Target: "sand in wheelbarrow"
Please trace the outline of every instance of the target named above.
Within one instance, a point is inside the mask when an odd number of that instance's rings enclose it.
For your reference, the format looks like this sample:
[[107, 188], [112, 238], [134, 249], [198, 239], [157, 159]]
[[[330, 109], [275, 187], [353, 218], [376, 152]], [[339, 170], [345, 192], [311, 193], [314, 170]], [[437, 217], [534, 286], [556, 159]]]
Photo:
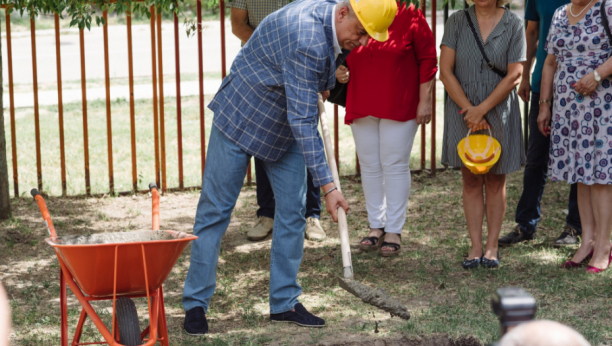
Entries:
[[108, 233], [103, 233], [87, 235], [70, 235], [57, 237], [54, 244], [63, 245], [83, 245], [102, 244], [119, 243], [142, 242], [150, 241], [169, 240], [176, 239], [170, 233], [163, 231], [158, 231], [144, 230], [142, 231]]

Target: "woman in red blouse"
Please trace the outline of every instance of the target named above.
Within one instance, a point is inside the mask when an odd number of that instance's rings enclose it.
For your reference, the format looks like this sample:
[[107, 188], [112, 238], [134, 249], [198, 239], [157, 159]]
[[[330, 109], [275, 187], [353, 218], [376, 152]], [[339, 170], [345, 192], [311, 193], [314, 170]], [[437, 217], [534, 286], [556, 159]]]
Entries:
[[[429, 123], [431, 119], [431, 90], [437, 69], [437, 56], [434, 37], [423, 13], [412, 5], [398, 4], [398, 14], [389, 29], [389, 40], [382, 43], [370, 39], [369, 44], [352, 50], [347, 60], [348, 69], [338, 69], [338, 82], [345, 83], [350, 80], [348, 86], [345, 123], [351, 126], [361, 167], [362, 181], [370, 226], [369, 234], [361, 242], [360, 247], [365, 250], [381, 248], [382, 256], [398, 255], [400, 247], [400, 238], [404, 224], [411, 183], [409, 160], [414, 138], [419, 125]], [[384, 242], [380, 239], [384, 234]]]

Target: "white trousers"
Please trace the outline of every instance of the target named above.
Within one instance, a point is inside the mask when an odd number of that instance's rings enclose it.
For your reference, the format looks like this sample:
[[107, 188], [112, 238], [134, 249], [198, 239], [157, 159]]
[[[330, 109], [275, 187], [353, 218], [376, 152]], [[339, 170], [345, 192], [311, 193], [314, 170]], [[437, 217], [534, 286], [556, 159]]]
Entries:
[[401, 234], [405, 222], [406, 212], [411, 185], [411, 178], [409, 164], [410, 155], [418, 126], [415, 119], [405, 122], [401, 122], [369, 116], [355, 120], [351, 127], [361, 168], [362, 184], [365, 197], [370, 228], [385, 228], [385, 232]]

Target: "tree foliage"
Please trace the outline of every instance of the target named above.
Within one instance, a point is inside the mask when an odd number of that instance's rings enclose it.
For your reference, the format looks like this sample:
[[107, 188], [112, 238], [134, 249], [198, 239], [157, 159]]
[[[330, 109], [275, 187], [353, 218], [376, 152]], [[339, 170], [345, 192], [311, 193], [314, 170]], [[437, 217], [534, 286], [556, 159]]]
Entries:
[[189, 34], [195, 31], [195, 20], [186, 16], [181, 9], [180, 3], [184, 0], [147, 0], [143, 1], [129, 0], [118, 0], [114, 1], [106, 0], [0, 0], [0, 4], [6, 6], [8, 14], [17, 11], [22, 16], [27, 15], [33, 18], [41, 14], [58, 14], [62, 19], [67, 18], [71, 19], [70, 26], [77, 26], [81, 29], [87, 28], [89, 30], [92, 24], [100, 25], [104, 25], [105, 21], [103, 17], [103, 12], [122, 14], [129, 13], [137, 15], [143, 15], [150, 19], [151, 15], [150, 7], [153, 6], [158, 13], [174, 13], [183, 18]]
[[[93, 22], [97, 25], [104, 25], [103, 12], [123, 14], [129, 11], [133, 14], [139, 14], [151, 18], [150, 6], [154, 6], [158, 13], [175, 13], [184, 20], [188, 34], [195, 33], [195, 21], [184, 14], [181, 4], [185, 0], [146, 0], [142, 1], [130, 0], [118, 0], [114, 1], [106, 0], [0, 0], [0, 4], [6, 6], [8, 13], [18, 11], [22, 16], [27, 15], [34, 18], [40, 14], [58, 14], [62, 19], [66, 17], [70, 18], [70, 26], [77, 26], [81, 29], [90, 29]], [[214, 8], [219, 6], [219, 0], [201, 0], [210, 8]], [[400, 0], [400, 3], [404, 3], [420, 5], [420, 0]], [[451, 7], [455, 7], [456, 0], [445, 0], [444, 4], [450, 3]], [[227, 3], [233, 0], [226, 0]]]

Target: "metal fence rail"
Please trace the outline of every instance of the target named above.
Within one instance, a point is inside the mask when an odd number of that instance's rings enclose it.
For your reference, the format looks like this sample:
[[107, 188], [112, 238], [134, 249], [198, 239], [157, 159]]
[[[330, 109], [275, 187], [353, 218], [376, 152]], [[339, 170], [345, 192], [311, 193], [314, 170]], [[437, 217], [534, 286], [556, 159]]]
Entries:
[[[151, 56], [152, 117], [154, 137], [155, 179], [162, 191], [190, 189], [198, 186], [186, 187], [184, 183], [183, 128], [181, 101], [181, 75], [179, 41], [179, 20], [175, 13], [173, 19], [176, 90], [176, 106], [178, 186], [168, 186], [167, 175], [166, 118], [164, 106], [164, 76], [162, 48], [162, 18], [160, 13], [156, 13], [155, 8], [151, 5], [150, 32]], [[132, 42], [132, 17], [126, 12], [127, 55], [124, 60], [128, 67], [131, 175], [132, 191], [116, 191], [113, 161], [113, 145], [111, 97], [111, 85], [109, 57], [108, 12], [103, 12], [105, 23], [103, 30], [104, 81], [106, 92], [105, 112], [108, 176], [108, 193], [122, 195], [138, 192], [138, 172], [136, 142], [136, 127], [134, 89], [134, 62]], [[13, 58], [13, 50], [11, 36], [11, 16], [5, 14], [8, 72], [10, 127], [11, 138], [13, 187], [14, 196], [19, 196], [19, 186], [17, 136], [14, 99]], [[67, 195], [67, 182], [64, 121], [64, 110], [62, 86], [60, 18], [55, 14], [54, 22], [55, 44], [55, 55], [57, 70], [57, 87], [61, 189], [63, 197]], [[38, 73], [36, 43], [36, 20], [30, 19], [30, 30], [32, 57], [36, 167], [37, 184], [40, 191], [44, 191], [41, 152], [41, 136], [38, 94]], [[198, 66], [200, 153], [201, 171], [203, 174], [206, 164], [204, 78], [202, 30], [202, 3], [198, 0], [196, 4]], [[84, 173], [85, 195], [92, 195], [91, 190], [87, 95], [87, 82], [85, 70], [85, 36], [82, 28], [79, 33], [83, 136]], [[436, 174], [436, 90], [435, 82], [432, 91], [432, 118], [429, 137], [431, 145], [427, 148], [427, 133], [425, 124], [421, 126], [421, 134], [420, 167], [415, 172], [427, 172], [432, 175]], [[221, 76], [226, 76], [225, 16], [225, 1], [220, 0], [221, 66]], [[337, 165], [340, 169], [339, 140], [339, 122], [338, 107], [334, 106], [335, 156]], [[437, 4], [434, 0], [430, 2], [430, 15], [433, 34], [436, 38]], [[253, 182], [250, 165], [247, 174], [247, 184]], [[444, 22], [448, 18], [449, 8], [447, 3], [444, 8]], [[426, 13], [427, 0], [421, 2], [421, 9]], [[430, 166], [426, 168], [427, 149], [429, 149]], [[359, 162], [356, 158], [356, 170], [358, 175], [360, 170]], [[527, 119], [525, 115], [525, 140], [527, 137]]]

